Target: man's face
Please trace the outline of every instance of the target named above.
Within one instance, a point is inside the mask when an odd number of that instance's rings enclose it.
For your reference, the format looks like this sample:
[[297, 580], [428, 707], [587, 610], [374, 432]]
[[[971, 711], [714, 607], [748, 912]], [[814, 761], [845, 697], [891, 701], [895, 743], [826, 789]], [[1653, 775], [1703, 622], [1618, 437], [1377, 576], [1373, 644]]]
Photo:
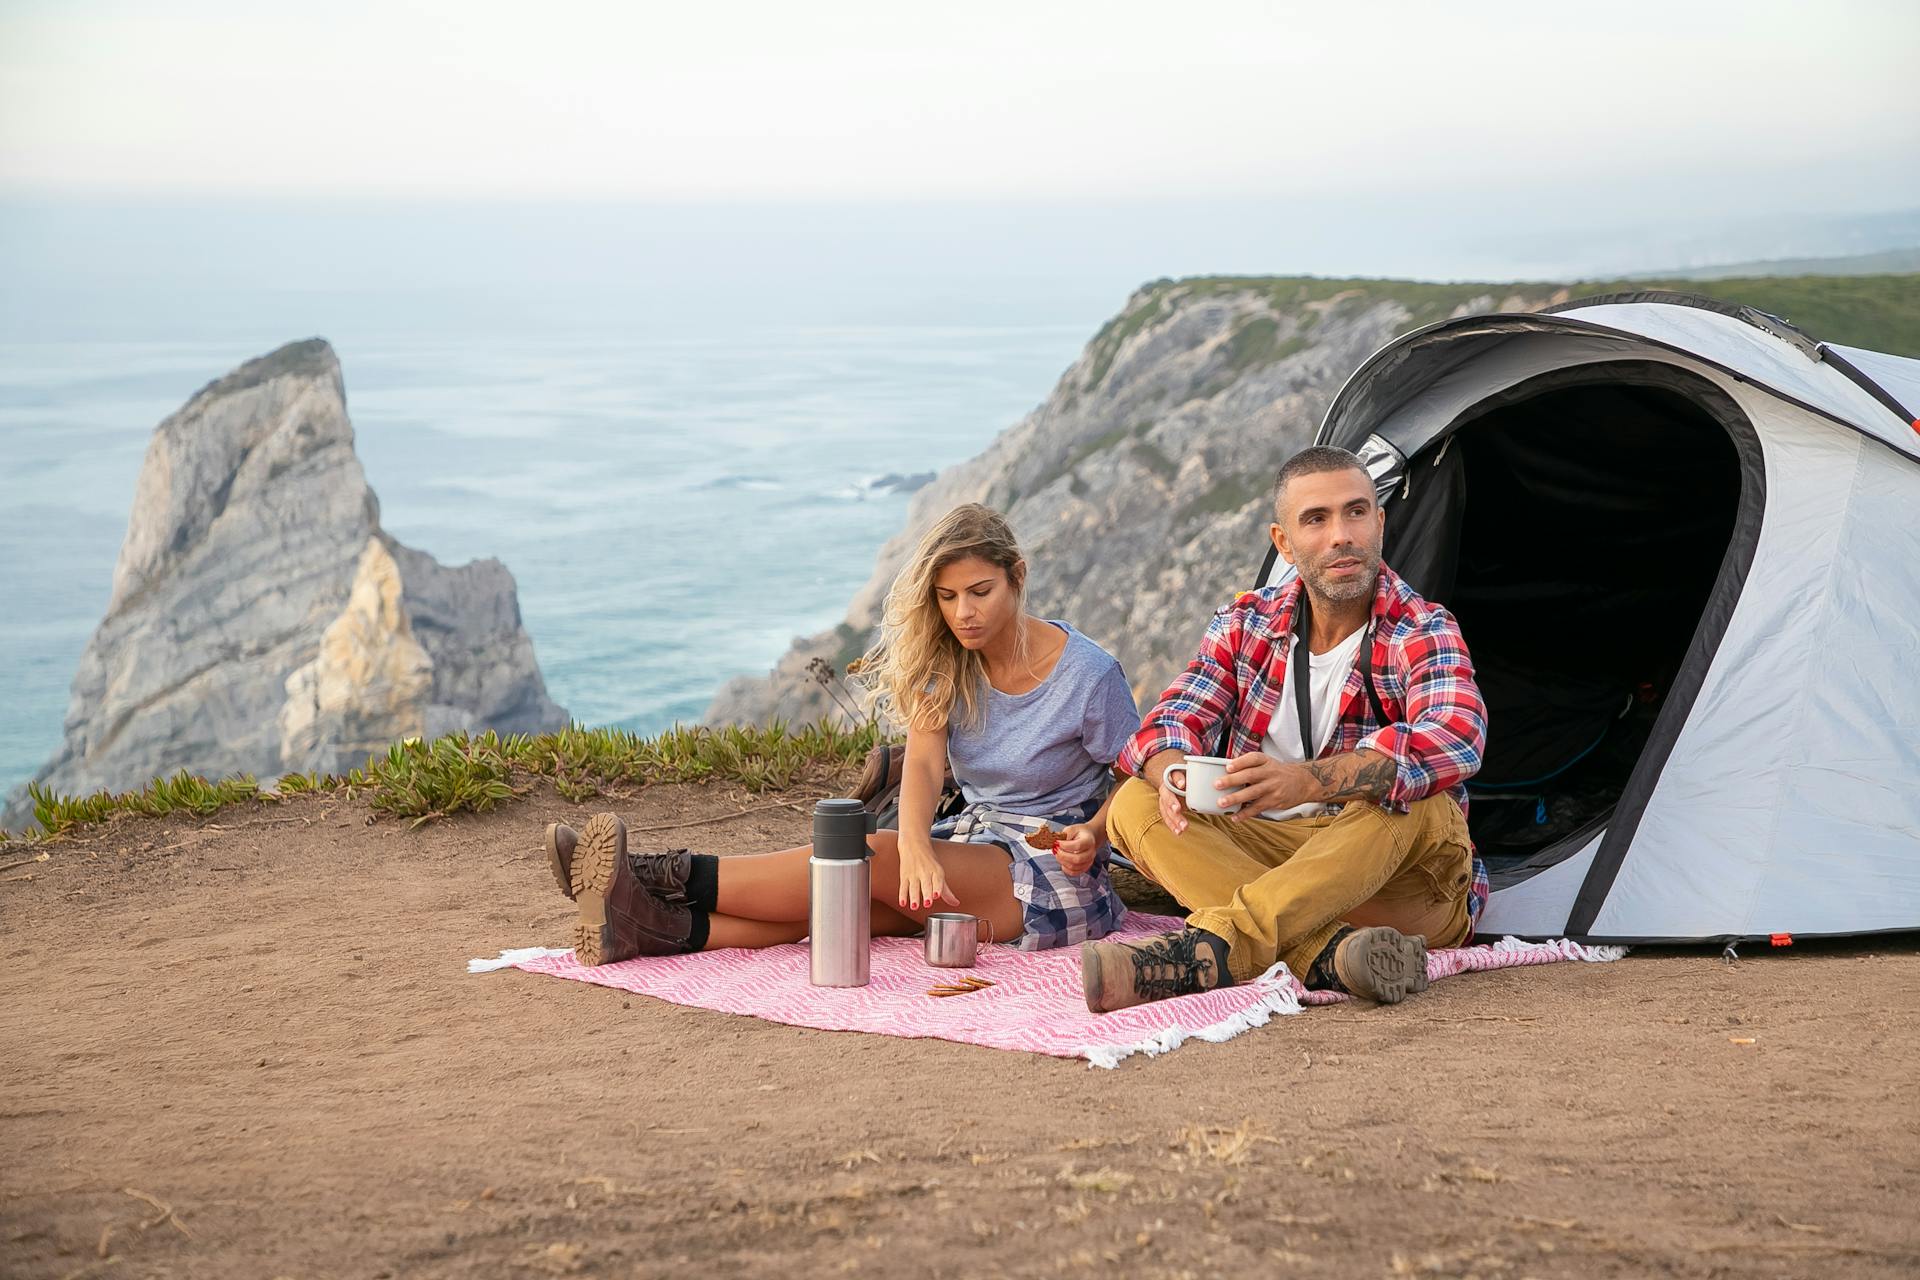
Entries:
[[1281, 498], [1280, 522], [1270, 526], [1271, 536], [1280, 554], [1296, 567], [1314, 596], [1333, 602], [1347, 602], [1368, 597], [1374, 592], [1380, 563], [1385, 514], [1376, 502], [1372, 479], [1357, 468], [1299, 476], [1289, 481]]

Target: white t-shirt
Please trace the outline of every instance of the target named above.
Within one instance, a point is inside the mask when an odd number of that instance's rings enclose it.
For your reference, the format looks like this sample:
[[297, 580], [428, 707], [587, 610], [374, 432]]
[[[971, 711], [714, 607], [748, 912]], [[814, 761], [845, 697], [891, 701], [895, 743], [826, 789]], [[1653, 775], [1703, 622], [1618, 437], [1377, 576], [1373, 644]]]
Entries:
[[[1310, 683], [1315, 759], [1326, 748], [1337, 722], [1342, 691], [1369, 628], [1362, 626], [1346, 639], [1324, 654], [1309, 654]], [[1304, 649], [1305, 642], [1297, 639], [1287, 665], [1281, 699], [1262, 743], [1262, 752], [1282, 762], [1303, 762], [1303, 757], [1294, 687], [1299, 667], [1297, 650]], [[1338, 810], [1338, 806], [1322, 802], [1311, 802], [1288, 809], [1265, 811], [1260, 816], [1267, 819], [1282, 820], [1320, 815]]]

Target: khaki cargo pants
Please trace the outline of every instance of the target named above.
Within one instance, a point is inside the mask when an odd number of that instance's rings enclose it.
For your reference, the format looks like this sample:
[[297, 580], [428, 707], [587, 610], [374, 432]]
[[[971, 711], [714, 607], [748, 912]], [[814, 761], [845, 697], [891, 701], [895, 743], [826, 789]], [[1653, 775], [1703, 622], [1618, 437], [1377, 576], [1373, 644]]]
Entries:
[[1472, 852], [1465, 819], [1453, 797], [1443, 793], [1414, 802], [1404, 815], [1364, 802], [1350, 802], [1336, 815], [1279, 821], [1252, 819], [1236, 823], [1222, 816], [1189, 813], [1187, 831], [1175, 836], [1159, 816], [1157, 791], [1136, 777], [1125, 782], [1114, 798], [1108, 821], [1110, 840], [1147, 876], [1189, 908], [1188, 924], [1224, 938], [1229, 943], [1229, 968], [1236, 980], [1251, 980], [1280, 959], [1302, 980], [1341, 924], [1386, 925], [1440, 947], [1462, 945], [1472, 933], [1467, 904], [1472, 872]]

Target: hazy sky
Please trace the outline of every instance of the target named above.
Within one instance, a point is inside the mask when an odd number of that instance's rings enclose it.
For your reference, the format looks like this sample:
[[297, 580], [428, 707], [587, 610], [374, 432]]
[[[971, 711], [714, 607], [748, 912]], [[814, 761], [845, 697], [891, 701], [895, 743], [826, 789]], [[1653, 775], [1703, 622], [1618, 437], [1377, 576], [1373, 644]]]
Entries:
[[297, 6], [252, 0], [0, 0], [0, 338], [210, 336], [263, 343], [305, 333], [604, 332], [624, 327], [732, 329], [741, 323], [1099, 323], [1146, 279], [1204, 273], [1576, 280], [1718, 262], [1867, 252], [1920, 244], [1919, 0], [1547, 3], [1154, 3], [653, 3], [343, 0]]
[[1769, 192], [1801, 209], [1891, 208], [1920, 199], [1920, 114], [1913, 95], [1920, 11], [1914, 2], [1540, 3], [970, 3], [621, 3], [380, 0], [289, 6], [248, 0], [0, 0], [0, 184], [14, 194], [678, 200], [1126, 200], [1204, 194], [1228, 199], [1408, 191], [1517, 180], [1570, 197], [1595, 174], [1627, 168], [1638, 186], [1688, 208], [1736, 204]]

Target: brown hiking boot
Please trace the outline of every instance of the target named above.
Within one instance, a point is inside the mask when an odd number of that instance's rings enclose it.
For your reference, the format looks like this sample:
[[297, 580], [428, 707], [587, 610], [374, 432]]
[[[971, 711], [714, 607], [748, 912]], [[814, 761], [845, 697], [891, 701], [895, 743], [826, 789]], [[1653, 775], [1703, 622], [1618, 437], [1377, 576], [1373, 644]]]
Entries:
[[571, 883], [579, 910], [574, 953], [581, 964], [593, 966], [617, 962], [638, 955], [667, 955], [687, 952], [693, 929], [692, 912], [685, 905], [664, 902], [645, 890], [626, 857], [624, 822], [611, 812], [593, 816], [582, 831], [571, 864]]
[[1377, 926], [1346, 932], [1334, 942], [1331, 965], [1339, 987], [1347, 993], [1384, 1004], [1393, 1004], [1427, 988], [1427, 948], [1423, 937], [1405, 935], [1389, 927]]
[[[688, 849], [676, 849], [658, 853], [628, 853], [626, 857], [631, 871], [647, 891], [669, 903], [684, 904], [690, 901], [687, 888], [692, 866], [692, 855]], [[551, 823], [546, 828], [545, 845], [549, 867], [562, 893], [570, 899], [576, 898], [572, 876], [572, 864], [580, 835], [564, 823]]]
[[562, 893], [571, 900], [575, 894], [572, 882], [572, 863], [579, 836], [569, 825], [561, 823], [549, 823], [546, 829], [545, 846], [550, 869]]
[[1095, 1013], [1111, 1012], [1155, 1000], [1207, 991], [1232, 984], [1225, 967], [1226, 946], [1222, 940], [1202, 930], [1191, 928], [1132, 943], [1090, 942], [1081, 945], [1083, 990], [1088, 1008]]
[[627, 863], [642, 887], [659, 899], [672, 904], [686, 904], [690, 902], [688, 885], [693, 866], [693, 856], [690, 850], [682, 848], [650, 853], [627, 853]]

